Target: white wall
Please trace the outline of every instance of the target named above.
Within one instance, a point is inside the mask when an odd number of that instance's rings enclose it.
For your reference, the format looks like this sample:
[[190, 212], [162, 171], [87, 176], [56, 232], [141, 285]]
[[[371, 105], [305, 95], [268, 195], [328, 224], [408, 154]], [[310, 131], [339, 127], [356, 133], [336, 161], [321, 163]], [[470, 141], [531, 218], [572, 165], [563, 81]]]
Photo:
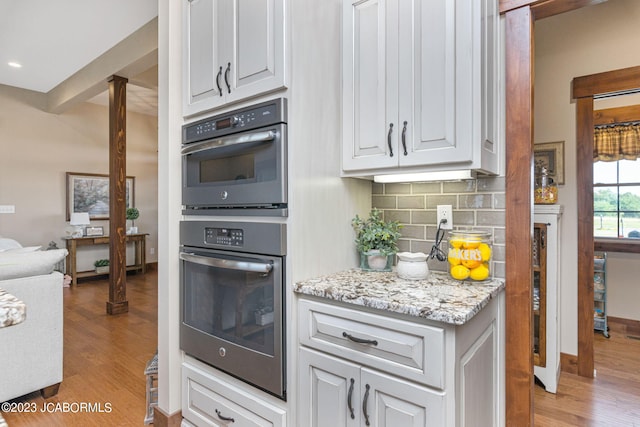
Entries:
[[[640, 65], [640, 50], [636, 49], [640, 41], [638, 26], [640, 19], [640, 3], [636, 0], [610, 0], [604, 3], [544, 19], [535, 23], [535, 83], [534, 88], [535, 120], [534, 139], [535, 143], [565, 141], [565, 185], [559, 188], [559, 203], [565, 206], [561, 241], [563, 251], [561, 293], [561, 352], [577, 355], [577, 224], [579, 219], [577, 208], [575, 138], [576, 132], [575, 113], [575, 103], [571, 98], [571, 84], [574, 77]], [[640, 255], [612, 255], [609, 270], [613, 274], [609, 277], [610, 293], [609, 315], [640, 320], [637, 304], [629, 303], [640, 301], [640, 289], [636, 285], [640, 270]], [[629, 263], [628, 257], [636, 261]]]
[[[66, 172], [109, 174], [109, 138], [108, 111], [106, 107], [85, 103], [61, 114], [47, 113], [37, 107], [44, 101], [44, 94], [0, 85], [0, 205], [15, 205], [15, 214], [0, 214], [0, 235], [15, 239], [25, 246], [46, 245], [52, 240], [61, 248], [66, 247], [62, 239], [68, 226], [66, 220]], [[140, 211], [140, 217], [136, 222], [140, 232], [149, 233], [147, 244], [147, 262], [156, 262], [157, 256], [157, 118], [130, 112], [127, 116], [127, 174], [135, 177], [135, 205]], [[84, 249], [79, 256], [79, 270], [92, 269], [94, 259], [108, 258], [108, 245], [101, 248]], [[92, 221], [92, 225], [103, 226], [106, 234], [109, 226], [108, 221]]]

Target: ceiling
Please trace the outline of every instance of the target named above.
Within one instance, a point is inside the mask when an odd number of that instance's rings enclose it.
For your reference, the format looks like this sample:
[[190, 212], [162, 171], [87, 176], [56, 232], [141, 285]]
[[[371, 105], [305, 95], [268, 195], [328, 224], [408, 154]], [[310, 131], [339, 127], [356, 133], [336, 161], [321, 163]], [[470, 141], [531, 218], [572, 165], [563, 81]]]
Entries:
[[[93, 64], [93, 75], [97, 75], [94, 69], [102, 63], [114, 64], [115, 69], [104, 69], [108, 76], [118, 72], [119, 67], [126, 71], [128, 65], [125, 61], [134, 62], [137, 58], [126, 58], [126, 52], [113, 52], [108, 61], [100, 60], [101, 56], [108, 54], [110, 50], [157, 17], [157, 0], [23, 0], [21, 1], [0, 1], [0, 84], [26, 89], [53, 95], [63, 87], [68, 91], [72, 81], [78, 94], [82, 93], [86, 101], [108, 105], [108, 95], [104, 90], [106, 78], [100, 88], [78, 88], [78, 74]], [[131, 68], [136, 76], [129, 75], [127, 106], [128, 110], [157, 115], [157, 57], [154, 65], [141, 71], [140, 66]], [[22, 67], [16, 68], [9, 66], [8, 62], [18, 62]], [[118, 60], [113, 59], [116, 53], [120, 56]], [[147, 59], [144, 67], [150, 66]], [[145, 77], [137, 79], [138, 74]]]

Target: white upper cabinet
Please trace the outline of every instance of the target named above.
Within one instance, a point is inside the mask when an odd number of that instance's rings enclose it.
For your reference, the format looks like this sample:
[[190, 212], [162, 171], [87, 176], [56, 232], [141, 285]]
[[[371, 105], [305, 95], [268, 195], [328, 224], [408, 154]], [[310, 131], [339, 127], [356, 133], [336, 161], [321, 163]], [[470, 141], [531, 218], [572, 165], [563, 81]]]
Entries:
[[285, 44], [285, 15], [284, 0], [183, 0], [183, 15], [184, 19], [183, 38], [183, 72], [184, 92], [183, 115], [188, 116], [285, 87], [286, 83]]
[[410, 0], [404, 1], [363, 0], [345, 2], [343, 11], [343, 170], [346, 176], [366, 176], [378, 172], [455, 169], [476, 169], [491, 173], [498, 173], [498, 144], [500, 112], [499, 98], [500, 59], [499, 18], [496, 0]]

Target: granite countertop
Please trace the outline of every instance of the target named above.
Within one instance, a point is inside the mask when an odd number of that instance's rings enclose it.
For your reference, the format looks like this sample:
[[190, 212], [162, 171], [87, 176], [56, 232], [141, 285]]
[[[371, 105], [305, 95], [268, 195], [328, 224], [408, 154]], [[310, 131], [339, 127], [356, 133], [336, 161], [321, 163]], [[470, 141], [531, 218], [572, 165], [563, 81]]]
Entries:
[[368, 272], [354, 269], [295, 283], [294, 292], [343, 302], [422, 318], [457, 325], [461, 325], [467, 322], [504, 289], [504, 281], [500, 279], [489, 280], [484, 282], [458, 281], [450, 278], [449, 274], [432, 271], [427, 279], [414, 281], [397, 278], [396, 272]]

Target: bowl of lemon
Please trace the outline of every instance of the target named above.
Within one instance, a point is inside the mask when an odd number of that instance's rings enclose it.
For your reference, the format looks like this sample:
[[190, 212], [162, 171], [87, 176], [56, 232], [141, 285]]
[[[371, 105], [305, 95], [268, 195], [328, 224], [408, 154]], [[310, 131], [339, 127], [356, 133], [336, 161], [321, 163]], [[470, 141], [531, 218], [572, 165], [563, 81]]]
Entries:
[[491, 276], [490, 263], [492, 254], [491, 235], [489, 232], [479, 231], [473, 231], [453, 230], [449, 232], [449, 248], [448, 253], [449, 273], [452, 279], [464, 281], [467, 280], [478, 282], [489, 280]]

